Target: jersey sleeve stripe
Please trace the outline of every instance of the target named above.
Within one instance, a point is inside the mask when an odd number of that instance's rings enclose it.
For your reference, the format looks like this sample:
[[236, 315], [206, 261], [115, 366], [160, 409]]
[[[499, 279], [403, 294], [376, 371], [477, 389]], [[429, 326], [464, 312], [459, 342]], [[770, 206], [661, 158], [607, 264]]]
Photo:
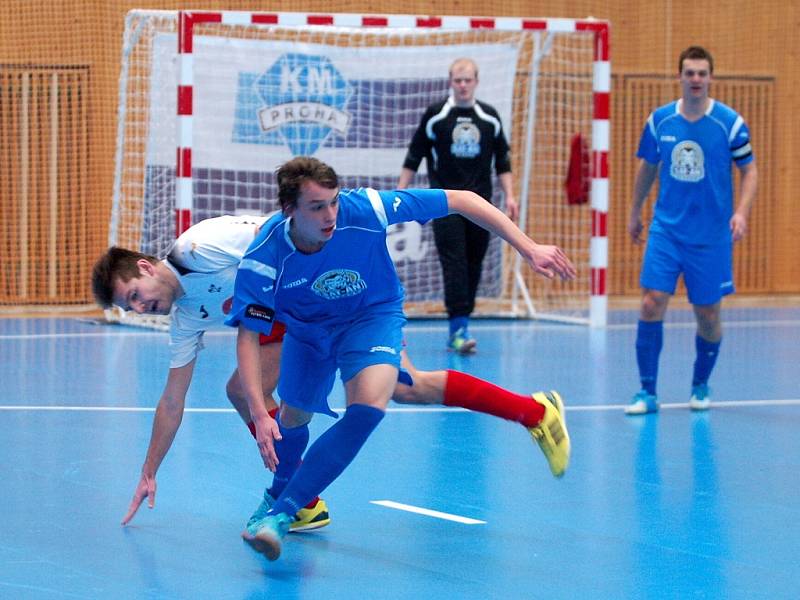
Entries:
[[731, 128], [728, 138], [729, 143], [733, 141], [741, 128], [744, 124], [744, 119], [739, 115]]
[[371, 204], [376, 217], [384, 230], [388, 224], [388, 218], [386, 214], [384, 206], [379, 193], [374, 189], [370, 188], [366, 188], [366, 194]]
[[482, 119], [488, 122], [493, 126], [494, 130], [494, 136], [497, 137], [501, 130], [501, 125], [499, 120], [488, 114], [482, 109], [480, 105], [476, 102], [474, 105], [474, 109], [477, 116]]
[[452, 97], [449, 97], [438, 114], [429, 119], [425, 128], [426, 136], [431, 140], [435, 140], [436, 137], [433, 131], [434, 125], [439, 121], [447, 117], [448, 113], [454, 105]]
[[252, 271], [258, 274], [273, 280], [276, 280], [277, 272], [275, 268], [255, 260], [244, 258], [239, 265], [239, 269]]
[[653, 113], [651, 113], [648, 118], [647, 121], [647, 125], [654, 139], [657, 139], [656, 127], [655, 126]]

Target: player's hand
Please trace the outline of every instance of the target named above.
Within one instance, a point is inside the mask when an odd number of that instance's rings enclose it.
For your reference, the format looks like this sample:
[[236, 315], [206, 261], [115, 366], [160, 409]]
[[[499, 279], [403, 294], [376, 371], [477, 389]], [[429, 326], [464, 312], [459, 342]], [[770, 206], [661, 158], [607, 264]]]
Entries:
[[743, 216], [737, 213], [735, 213], [730, 220], [729, 224], [732, 236], [734, 242], [738, 241], [743, 238], [747, 231], [747, 219]]
[[279, 462], [273, 443], [282, 439], [277, 422], [268, 415], [263, 416], [265, 417], [254, 420], [256, 431], [256, 437], [258, 448], [265, 466], [274, 473]]
[[519, 206], [516, 200], [512, 197], [507, 196], [505, 200], [506, 200], [506, 214], [511, 220], [516, 222], [519, 216]]
[[123, 526], [127, 525], [133, 518], [138, 510], [144, 498], [148, 497], [148, 508], [154, 509], [156, 489], [156, 481], [154, 476], [149, 476], [143, 473], [142, 474], [133, 497], [126, 514], [123, 518], [121, 522]]
[[570, 280], [574, 278], [576, 274], [575, 268], [564, 252], [556, 246], [552, 245], [537, 245], [534, 248], [527, 260], [534, 271], [550, 279], [554, 278], [556, 274], [563, 280]]
[[639, 212], [631, 215], [628, 225], [628, 232], [634, 244], [639, 245], [643, 243], [641, 235], [643, 231], [643, 224]]

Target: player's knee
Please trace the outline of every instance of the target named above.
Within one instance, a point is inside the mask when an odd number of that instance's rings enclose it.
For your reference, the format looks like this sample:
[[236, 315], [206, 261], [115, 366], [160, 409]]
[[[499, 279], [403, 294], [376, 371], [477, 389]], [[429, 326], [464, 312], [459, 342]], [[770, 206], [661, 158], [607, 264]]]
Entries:
[[719, 312], [712, 309], [701, 309], [695, 308], [696, 319], [699, 335], [705, 339], [710, 340], [715, 340], [721, 337], [721, 320]]
[[398, 383], [395, 388], [392, 398], [396, 403], [403, 404], [416, 404], [419, 402], [415, 401], [414, 386], [410, 386]]
[[668, 300], [668, 295], [649, 292], [643, 295], [641, 307], [641, 315], [644, 320], [658, 320], [663, 319]]
[[420, 405], [441, 404], [442, 401], [441, 396], [433, 386], [429, 385], [425, 382], [423, 377], [415, 377], [413, 386], [409, 386], [402, 384], [397, 384], [392, 399], [399, 404]]
[[232, 378], [226, 383], [226, 394], [229, 401], [232, 405], [237, 406], [242, 397], [241, 389], [237, 382]]
[[291, 429], [306, 425], [312, 420], [313, 414], [284, 403], [282, 403], [280, 409], [280, 422], [281, 426]]

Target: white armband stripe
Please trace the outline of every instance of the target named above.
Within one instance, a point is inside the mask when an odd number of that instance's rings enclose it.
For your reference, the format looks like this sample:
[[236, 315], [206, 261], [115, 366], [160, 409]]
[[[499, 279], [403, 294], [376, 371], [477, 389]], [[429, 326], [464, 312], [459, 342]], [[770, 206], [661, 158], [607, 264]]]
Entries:
[[366, 188], [366, 193], [372, 206], [374, 212], [379, 222], [384, 230], [388, 225], [388, 218], [386, 214], [384, 206], [379, 193], [374, 189], [370, 188]]
[[249, 270], [273, 280], [276, 280], [277, 272], [275, 268], [255, 260], [246, 258], [240, 262], [239, 268], [243, 270]]

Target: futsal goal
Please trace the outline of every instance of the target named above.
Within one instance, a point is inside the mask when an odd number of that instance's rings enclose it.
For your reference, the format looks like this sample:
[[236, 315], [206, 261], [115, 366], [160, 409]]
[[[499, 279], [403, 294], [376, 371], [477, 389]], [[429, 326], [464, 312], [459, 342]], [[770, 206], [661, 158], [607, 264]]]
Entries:
[[[572, 282], [550, 281], [535, 275], [503, 242], [493, 239], [485, 261], [475, 315], [543, 318], [605, 325], [606, 214], [608, 205], [609, 71], [608, 22], [592, 20], [391, 15], [149, 11], [135, 10], [127, 15], [123, 42], [114, 193], [109, 242], [163, 257], [175, 236], [197, 221], [222, 214], [264, 214], [277, 209], [276, 168], [295, 155], [312, 155], [334, 166], [344, 187], [395, 188], [408, 144], [426, 106], [448, 95], [448, 68], [457, 57], [472, 57], [479, 66], [478, 97], [498, 109], [511, 147], [515, 195], [521, 205], [520, 226], [538, 242], [559, 244], [578, 267], [578, 277]], [[411, 223], [390, 228], [388, 245], [406, 291], [409, 316], [443, 313], [441, 272], [430, 226]], [[568, 176], [586, 191], [584, 198], [569, 198], [564, 186]], [[412, 185], [428, 187], [424, 164]], [[498, 183], [495, 204], [504, 209]]]

